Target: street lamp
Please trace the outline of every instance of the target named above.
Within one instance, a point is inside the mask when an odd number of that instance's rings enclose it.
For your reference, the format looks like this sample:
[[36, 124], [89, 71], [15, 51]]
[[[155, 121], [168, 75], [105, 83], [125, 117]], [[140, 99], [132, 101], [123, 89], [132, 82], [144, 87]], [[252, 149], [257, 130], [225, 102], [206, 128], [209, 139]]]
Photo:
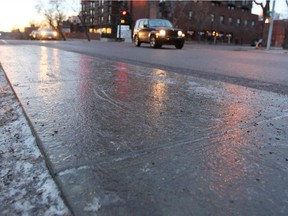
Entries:
[[210, 14], [211, 18], [211, 30], [210, 34], [211, 35], [210, 38], [211, 36], [210, 41], [211, 45], [212, 43], [213, 29], [214, 27], [214, 14]]
[[275, 12], [275, 4], [276, 0], [273, 0], [272, 13], [271, 20], [269, 28], [268, 38], [267, 43], [267, 48], [265, 49], [269, 50], [271, 45], [271, 41], [273, 29], [273, 25]]

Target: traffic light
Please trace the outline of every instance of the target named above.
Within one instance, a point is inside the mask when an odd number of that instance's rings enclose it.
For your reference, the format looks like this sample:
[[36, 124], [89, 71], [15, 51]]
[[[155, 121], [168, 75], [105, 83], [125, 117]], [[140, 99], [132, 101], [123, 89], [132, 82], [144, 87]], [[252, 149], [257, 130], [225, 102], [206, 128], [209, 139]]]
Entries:
[[129, 12], [126, 10], [122, 10], [120, 15], [120, 19], [121, 25], [130, 25], [131, 21]]
[[266, 5], [264, 9], [262, 10], [266, 10], [266, 17], [271, 17], [272, 10], [271, 12], [270, 8], [270, 5], [266, 3]]

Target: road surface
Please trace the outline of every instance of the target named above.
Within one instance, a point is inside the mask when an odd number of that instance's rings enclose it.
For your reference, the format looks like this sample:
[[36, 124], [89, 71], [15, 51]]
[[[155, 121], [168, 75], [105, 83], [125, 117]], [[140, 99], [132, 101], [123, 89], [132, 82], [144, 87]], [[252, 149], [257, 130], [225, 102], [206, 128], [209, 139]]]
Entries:
[[1, 46], [1, 63], [29, 119], [41, 150], [45, 155], [48, 166], [61, 190], [67, 204], [74, 215], [287, 215], [288, 211], [288, 161], [287, 136], [288, 114], [287, 81], [287, 55], [265, 53], [239, 47], [222, 49], [188, 45], [183, 50], [169, 49], [154, 50], [147, 47], [135, 48], [130, 44], [74, 41], [65, 43], [13, 42]]

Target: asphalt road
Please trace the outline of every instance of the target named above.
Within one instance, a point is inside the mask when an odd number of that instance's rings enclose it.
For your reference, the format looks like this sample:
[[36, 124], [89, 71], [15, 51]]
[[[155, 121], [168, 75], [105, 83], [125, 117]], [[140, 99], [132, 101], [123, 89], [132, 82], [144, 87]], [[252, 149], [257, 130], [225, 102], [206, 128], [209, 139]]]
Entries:
[[41, 150], [44, 154], [50, 171], [61, 190], [62, 194], [72, 213], [76, 215], [252, 215], [288, 215], [288, 150], [287, 146], [288, 134], [287, 54], [273, 54], [244, 47], [217, 47], [186, 45], [182, 51], [171, 48], [155, 50], [147, 47], [135, 48], [132, 44], [77, 41], [59, 42], [10, 41], [1, 46], [0, 61], [24, 109]]
[[136, 48], [132, 43], [104, 42], [94, 41], [90, 42], [83, 40], [81, 41], [59, 41], [55, 42], [47, 41], [6, 41], [11, 45], [22, 45], [24, 44], [50, 47], [83, 54], [109, 60], [125, 62], [150, 68], [157, 68], [165, 70], [172, 70], [178, 73], [201, 78], [219, 81], [224, 81], [230, 83], [259, 89], [281, 93], [288, 93], [288, 73], [282, 68], [287, 68], [287, 52], [276, 50], [270, 52], [263, 49], [256, 50], [254, 47], [244, 46], [224, 46], [190, 44], [186, 44], [182, 50], [175, 49], [174, 46], [165, 46], [161, 49], [152, 49], [147, 45], [143, 44], [140, 48]]

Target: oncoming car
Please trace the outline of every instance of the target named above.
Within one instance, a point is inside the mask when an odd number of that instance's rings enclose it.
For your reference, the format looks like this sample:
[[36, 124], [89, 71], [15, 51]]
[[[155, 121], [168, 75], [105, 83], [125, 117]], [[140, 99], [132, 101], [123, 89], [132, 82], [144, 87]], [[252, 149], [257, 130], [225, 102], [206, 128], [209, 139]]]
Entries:
[[55, 31], [49, 28], [40, 28], [37, 30], [35, 30], [31, 32], [29, 36], [30, 36], [30, 39], [35, 40], [54, 40], [58, 39], [58, 33]]
[[162, 45], [173, 45], [178, 49], [182, 49], [184, 45], [185, 40], [185, 36], [181, 30], [177, 28], [174, 28], [169, 20], [161, 19], [152, 19], [144, 18], [146, 19], [141, 19], [137, 20], [134, 29], [133, 34], [133, 38], [135, 45], [135, 46], [139, 47], [142, 43], [149, 43], [151, 47], [156, 48], [161, 48]]

